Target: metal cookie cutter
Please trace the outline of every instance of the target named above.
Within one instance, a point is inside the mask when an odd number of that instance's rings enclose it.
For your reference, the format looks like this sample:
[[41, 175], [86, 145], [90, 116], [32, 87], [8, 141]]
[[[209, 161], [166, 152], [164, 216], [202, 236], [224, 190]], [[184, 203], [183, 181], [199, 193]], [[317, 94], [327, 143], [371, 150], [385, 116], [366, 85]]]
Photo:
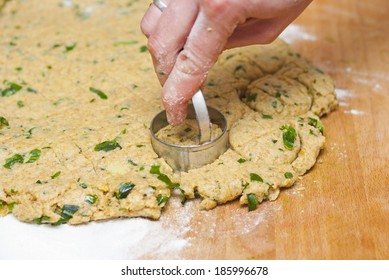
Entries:
[[[158, 138], [156, 134], [159, 130], [168, 125], [168, 123], [165, 110], [160, 112], [152, 120], [150, 128], [151, 136], [151, 142], [155, 152], [161, 157], [165, 159], [168, 164], [176, 171], [187, 171], [191, 169], [198, 168], [214, 161], [228, 149], [228, 141], [227, 122], [222, 113], [211, 107], [205, 107], [207, 112], [209, 114], [211, 122], [217, 125], [221, 128], [222, 132], [217, 138], [202, 143], [198, 145], [186, 146], [180, 146], [166, 142]], [[203, 132], [201, 129], [201, 118], [197, 117], [197, 111], [192, 98], [192, 104], [189, 105], [187, 118], [192, 119], [197, 118], [200, 130], [200, 138], [203, 137]]]

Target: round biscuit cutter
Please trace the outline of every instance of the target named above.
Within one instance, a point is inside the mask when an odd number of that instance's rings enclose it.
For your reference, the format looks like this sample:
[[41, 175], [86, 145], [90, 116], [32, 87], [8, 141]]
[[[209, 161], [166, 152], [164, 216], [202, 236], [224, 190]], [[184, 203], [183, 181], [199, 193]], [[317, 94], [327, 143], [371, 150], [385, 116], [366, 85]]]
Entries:
[[[192, 119], [196, 118], [199, 126], [200, 136], [200, 140], [199, 145], [181, 146], [169, 143], [157, 138], [156, 134], [159, 130], [168, 125], [166, 110], [162, 111], [153, 118], [150, 128], [151, 136], [151, 142], [155, 152], [161, 157], [165, 159], [168, 164], [176, 171], [186, 171], [200, 167], [213, 162], [228, 149], [228, 139], [227, 122], [223, 114], [217, 110], [211, 107], [207, 107], [203, 96], [200, 89], [192, 98], [192, 104], [189, 104], [187, 118]], [[216, 138], [211, 140], [211, 123], [218, 125], [223, 132]]]

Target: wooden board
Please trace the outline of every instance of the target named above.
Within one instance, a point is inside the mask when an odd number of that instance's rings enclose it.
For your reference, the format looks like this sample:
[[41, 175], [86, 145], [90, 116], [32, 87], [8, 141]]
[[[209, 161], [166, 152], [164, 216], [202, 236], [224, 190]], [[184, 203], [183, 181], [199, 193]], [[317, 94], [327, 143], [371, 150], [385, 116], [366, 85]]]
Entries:
[[[91, 258], [122, 258], [129, 255], [145, 259], [389, 259], [389, 134], [389, 17], [389, 0], [356, 1], [316, 0], [290, 28], [288, 38], [292, 46], [332, 76], [335, 80], [340, 103], [339, 109], [323, 119], [326, 129], [326, 146], [319, 158], [319, 163], [292, 188], [282, 191], [277, 201], [262, 203], [256, 211], [249, 212], [236, 201], [209, 211], [199, 211], [199, 201], [190, 201], [182, 208], [178, 199], [167, 206], [161, 220], [153, 222], [140, 219], [103, 222], [74, 227], [53, 228], [19, 223], [11, 217], [1, 218], [2, 227], [0, 233], [7, 237], [2, 244], [6, 249], [0, 247], [0, 258], [78, 258], [82, 258], [85, 248], [92, 248]], [[131, 246], [123, 247], [123, 239], [128, 239]], [[59, 253], [58, 245], [70, 248]], [[28, 251], [36, 243], [38, 251]], [[51, 248], [39, 244], [54, 244]]]
[[[196, 210], [195, 203], [185, 207], [195, 208], [195, 213], [191, 220], [189, 229], [185, 236], [188, 242], [178, 258], [193, 259], [389, 259], [389, 251], [389, 67], [389, 2], [384, 0], [364, 1], [351, 1], [319, 0], [314, 2], [293, 24], [301, 34], [292, 33], [291, 45], [334, 78], [340, 100], [340, 109], [323, 119], [326, 126], [326, 146], [319, 158], [319, 163], [293, 188], [282, 191], [278, 201], [262, 203], [257, 211], [249, 213], [236, 202], [218, 208], [208, 212]], [[175, 215], [177, 210], [167, 208], [166, 215]], [[150, 254], [146, 258], [155, 258]]]

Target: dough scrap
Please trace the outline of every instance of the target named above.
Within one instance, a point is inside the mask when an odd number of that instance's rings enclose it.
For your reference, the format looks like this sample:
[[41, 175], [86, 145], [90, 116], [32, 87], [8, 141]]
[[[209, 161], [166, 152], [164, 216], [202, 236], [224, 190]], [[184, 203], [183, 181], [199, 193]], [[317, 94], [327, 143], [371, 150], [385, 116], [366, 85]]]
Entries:
[[[177, 174], [152, 149], [149, 131], [150, 120], [163, 108], [160, 99], [160, 86], [153, 71], [151, 59], [147, 52], [146, 41], [137, 26], [148, 5], [145, 1], [119, 1], [97, 2], [90, 0], [74, 0], [68, 6], [49, 1], [44, 5], [38, 0], [21, 1], [13, 0], [6, 3], [0, 13], [0, 42], [3, 50], [0, 54], [0, 103], [0, 215], [12, 214], [21, 221], [37, 223], [78, 224], [91, 221], [122, 217], [146, 217], [157, 220], [176, 187], [189, 199], [202, 198], [201, 208], [208, 209], [239, 198], [241, 204], [248, 204], [248, 197], [254, 195], [258, 202], [277, 199], [281, 187], [291, 187], [297, 179], [313, 166], [320, 151], [324, 146], [324, 129], [319, 118], [335, 109], [337, 105], [332, 79], [294, 51], [282, 39], [265, 46], [252, 46], [225, 51], [211, 70], [203, 89], [208, 105], [220, 110], [227, 118], [231, 148], [216, 161], [204, 167]], [[286, 149], [283, 137], [289, 138]], [[0, 0], [0, 7], [6, 2]]]

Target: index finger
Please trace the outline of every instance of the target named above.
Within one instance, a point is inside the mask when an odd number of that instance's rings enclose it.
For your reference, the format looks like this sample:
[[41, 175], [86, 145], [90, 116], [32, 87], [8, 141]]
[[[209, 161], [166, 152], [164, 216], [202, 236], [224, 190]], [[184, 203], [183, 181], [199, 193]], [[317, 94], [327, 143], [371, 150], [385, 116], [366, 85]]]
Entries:
[[197, 18], [186, 41], [183, 49], [178, 55], [174, 66], [164, 85], [162, 92], [162, 99], [167, 112], [169, 123], [176, 126], [185, 120], [187, 112], [187, 105], [189, 101], [194, 94], [203, 83], [206, 78], [208, 72], [216, 61], [219, 55], [223, 50], [229, 37], [246, 12], [241, 10], [241, 5], [237, 5], [233, 7], [224, 3], [215, 1], [203, 1]]

